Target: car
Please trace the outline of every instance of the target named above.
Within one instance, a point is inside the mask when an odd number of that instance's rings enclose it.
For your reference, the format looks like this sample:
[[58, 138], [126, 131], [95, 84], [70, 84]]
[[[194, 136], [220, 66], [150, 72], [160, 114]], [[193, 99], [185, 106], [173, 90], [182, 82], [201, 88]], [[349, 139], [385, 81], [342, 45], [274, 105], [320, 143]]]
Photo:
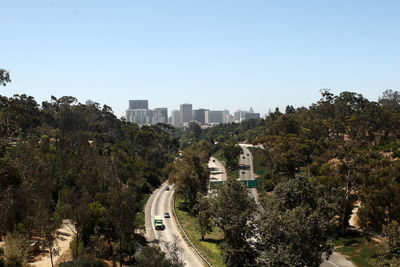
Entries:
[[249, 154], [246, 155], [249, 156]]
[[165, 191], [170, 191], [170, 187], [168, 185], [165, 189]]
[[244, 170], [242, 173], [243, 174], [245, 174]]
[[215, 158], [213, 161], [214, 162], [216, 162]]
[[245, 159], [245, 156], [243, 156], [243, 159]]
[[170, 214], [167, 212], [164, 213], [164, 218], [170, 218]]

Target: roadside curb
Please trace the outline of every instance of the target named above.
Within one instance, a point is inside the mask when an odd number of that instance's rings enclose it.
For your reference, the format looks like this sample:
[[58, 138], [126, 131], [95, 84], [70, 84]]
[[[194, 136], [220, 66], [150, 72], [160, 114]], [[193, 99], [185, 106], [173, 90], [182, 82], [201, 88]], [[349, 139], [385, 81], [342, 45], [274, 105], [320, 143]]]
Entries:
[[175, 192], [174, 195], [172, 198], [173, 215], [181, 232], [183, 233], [184, 240], [194, 249], [197, 254], [208, 266], [212, 267], [212, 266], [202, 254], [195, 246], [189, 238], [181, 225], [178, 218], [176, 214], [175, 207]]

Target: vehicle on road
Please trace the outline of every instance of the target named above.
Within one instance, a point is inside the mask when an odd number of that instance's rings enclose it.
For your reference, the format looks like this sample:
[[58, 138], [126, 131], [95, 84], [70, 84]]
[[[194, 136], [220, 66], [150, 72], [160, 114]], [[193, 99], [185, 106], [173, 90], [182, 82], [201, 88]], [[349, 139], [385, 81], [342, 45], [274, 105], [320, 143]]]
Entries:
[[154, 216], [154, 221], [153, 219], [154, 227], [157, 230], [163, 230], [165, 229], [165, 225], [163, 223], [163, 218], [160, 216]]
[[243, 156], [243, 159], [245, 159], [245, 156]]
[[249, 156], [249, 154], [246, 155]]
[[170, 218], [170, 216], [169, 212], [165, 212], [164, 214], [164, 218]]
[[243, 174], [245, 174], [244, 170], [242, 173]]
[[214, 162], [216, 162], [215, 158], [213, 161]]
[[168, 185], [165, 189], [165, 191], [170, 191], [170, 187]]

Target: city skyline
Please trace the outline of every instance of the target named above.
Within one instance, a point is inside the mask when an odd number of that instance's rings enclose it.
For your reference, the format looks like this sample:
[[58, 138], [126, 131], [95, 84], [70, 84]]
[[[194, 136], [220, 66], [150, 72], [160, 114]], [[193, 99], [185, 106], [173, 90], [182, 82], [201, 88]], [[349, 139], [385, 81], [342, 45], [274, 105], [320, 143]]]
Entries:
[[154, 106], [164, 106], [171, 110], [183, 103], [192, 103], [194, 109], [205, 106], [213, 110], [246, 110], [252, 106], [256, 112], [263, 114], [277, 107], [282, 109], [287, 105], [308, 106], [320, 99], [319, 89], [330, 87], [335, 94], [345, 91], [361, 92], [367, 99], [376, 100], [387, 89], [398, 90], [400, 83], [400, 53], [398, 46], [400, 35], [396, 34], [400, 25], [397, 12], [400, 7], [399, 1], [387, 1], [383, 4], [373, 1], [337, 1], [333, 2], [313, 1], [289, 1], [285, 4], [277, 2], [257, 1], [248, 2], [234, 1], [169, 2], [155, 1], [157, 3], [124, 1], [111, 5], [106, 1], [31, 1], [23, 0], [2, 2], [2, 18], [5, 23], [0, 50], [4, 51], [1, 56], [1, 67], [10, 71], [12, 82], [0, 92], [7, 96], [24, 93], [34, 96], [39, 102], [66, 95], [77, 97], [82, 104], [88, 99], [111, 106], [118, 117], [125, 115], [126, 98], [151, 99]]
[[[202, 107], [197, 109], [193, 109], [193, 105], [189, 103], [180, 104], [179, 109], [169, 109], [165, 107], [151, 107], [148, 100], [143, 99], [139, 100], [135, 100], [128, 100], [128, 106], [123, 117], [129, 122], [135, 123], [139, 125], [148, 125], [160, 123], [165, 123], [170, 124], [176, 127], [188, 126], [190, 122], [195, 122], [201, 125], [216, 125], [222, 123], [231, 123], [233, 122], [238, 123], [244, 120], [251, 119], [257, 119], [262, 118], [265, 116], [255, 112], [251, 106], [249, 111], [239, 109], [231, 112], [227, 109], [221, 110], [212, 110]], [[86, 101], [86, 105], [94, 104], [94, 100], [88, 99]]]

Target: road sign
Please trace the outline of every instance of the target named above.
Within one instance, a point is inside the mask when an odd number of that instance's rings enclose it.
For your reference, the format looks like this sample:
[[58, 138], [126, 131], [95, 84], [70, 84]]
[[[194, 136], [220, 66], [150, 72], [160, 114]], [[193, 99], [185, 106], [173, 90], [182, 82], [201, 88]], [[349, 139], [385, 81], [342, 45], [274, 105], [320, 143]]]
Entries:
[[[257, 179], [255, 180], [238, 180], [246, 186], [246, 188], [260, 188], [261, 186], [261, 180]], [[225, 181], [210, 181], [209, 186], [210, 189], [216, 189], [220, 187], [224, 182]]]
[[240, 180], [241, 182], [245, 184], [247, 188], [259, 188], [261, 185], [261, 181], [259, 180]]

